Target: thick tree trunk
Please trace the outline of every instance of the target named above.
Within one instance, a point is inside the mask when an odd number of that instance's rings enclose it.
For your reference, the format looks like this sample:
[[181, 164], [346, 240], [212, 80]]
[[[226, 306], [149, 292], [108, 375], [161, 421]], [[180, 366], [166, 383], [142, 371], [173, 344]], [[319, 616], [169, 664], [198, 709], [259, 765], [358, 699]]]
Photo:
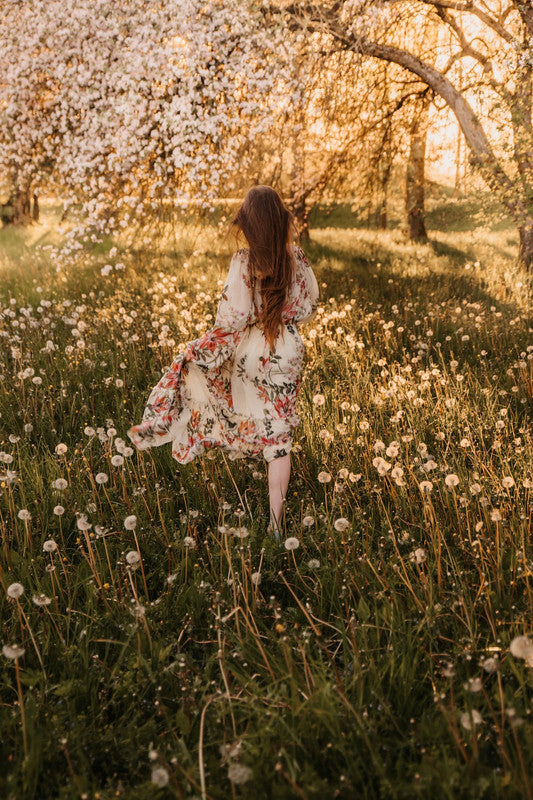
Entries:
[[31, 204], [30, 193], [29, 188], [25, 190], [16, 189], [12, 191], [7, 202], [0, 207], [0, 217], [4, 225], [21, 225], [28, 224], [31, 220]]
[[533, 270], [533, 218], [529, 224], [524, 225], [519, 228], [519, 240], [520, 244], [519, 253], [519, 262], [528, 270]]
[[427, 234], [425, 224], [425, 162], [427, 131], [428, 104], [426, 100], [422, 105], [415, 119], [411, 130], [410, 147], [406, 170], [405, 193], [405, 203], [408, 227], [408, 234], [411, 241], [418, 242], [427, 241]]

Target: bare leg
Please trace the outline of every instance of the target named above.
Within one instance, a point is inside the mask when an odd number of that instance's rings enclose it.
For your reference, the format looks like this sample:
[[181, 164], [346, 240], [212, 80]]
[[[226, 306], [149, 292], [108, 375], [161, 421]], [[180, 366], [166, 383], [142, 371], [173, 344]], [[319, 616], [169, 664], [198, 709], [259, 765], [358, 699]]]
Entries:
[[290, 456], [290, 452], [287, 455], [276, 458], [269, 462], [268, 472], [270, 510], [270, 523], [273, 533], [281, 532], [283, 509], [283, 502], [286, 496], [289, 482], [291, 465]]

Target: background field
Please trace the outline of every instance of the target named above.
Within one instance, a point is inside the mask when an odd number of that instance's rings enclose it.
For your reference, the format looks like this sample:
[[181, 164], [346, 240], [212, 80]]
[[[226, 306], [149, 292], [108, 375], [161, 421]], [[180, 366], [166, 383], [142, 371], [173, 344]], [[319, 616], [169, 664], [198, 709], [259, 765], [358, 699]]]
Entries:
[[[219, 452], [182, 467], [172, 460], [169, 445], [147, 452], [128, 451], [127, 428], [140, 421], [147, 396], [180, 347], [208, 329], [229, 264], [229, 245], [221, 245], [216, 221], [178, 226], [160, 255], [107, 241], [74, 270], [56, 266], [47, 247], [58, 245], [57, 210], [44, 206], [42, 222], [23, 231], [0, 230], [0, 444], [3, 474], [0, 492], [2, 645], [21, 644], [25, 656], [0, 661], [1, 698], [0, 793], [5, 798], [281, 798], [519, 798], [532, 796], [531, 667], [508, 651], [513, 637], [532, 632], [531, 494], [533, 486], [531, 424], [533, 342], [529, 279], [516, 266], [516, 230], [482, 197], [452, 201], [436, 191], [428, 203], [429, 245], [406, 245], [400, 224], [383, 233], [356, 223], [346, 207], [312, 213], [308, 254], [321, 288], [317, 318], [301, 329], [308, 349], [287, 511], [287, 535], [300, 543], [294, 551], [276, 547], [265, 535], [268, 501], [263, 461], [231, 463]], [[6, 597], [14, 582], [25, 587], [19, 598]], [[123, 521], [134, 514], [137, 527], [126, 529]], [[66, 479], [65, 490], [51, 487], [58, 478]]]

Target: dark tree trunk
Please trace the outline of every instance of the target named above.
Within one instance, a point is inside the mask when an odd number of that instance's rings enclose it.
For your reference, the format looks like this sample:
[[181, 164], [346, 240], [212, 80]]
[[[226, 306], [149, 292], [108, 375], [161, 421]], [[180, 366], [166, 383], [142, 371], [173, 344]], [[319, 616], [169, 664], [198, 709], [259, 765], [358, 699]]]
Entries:
[[8, 202], [0, 206], [0, 217], [4, 225], [21, 225], [28, 224], [31, 220], [31, 202], [29, 189], [24, 190], [16, 189], [11, 192]]
[[309, 213], [305, 199], [306, 198], [293, 198], [291, 205], [291, 209], [295, 220], [299, 237], [304, 242], [308, 242], [310, 238], [309, 225]]
[[387, 199], [386, 195], [382, 200], [380, 205], [378, 209], [378, 223], [381, 230], [387, 230]]
[[33, 193], [33, 200], [32, 217], [33, 221], [38, 222], [39, 220], [40, 215], [40, 211], [38, 195], [35, 193]]
[[520, 245], [519, 250], [519, 263], [529, 271], [533, 270], [533, 220], [528, 224], [524, 225], [519, 228], [519, 241]]
[[406, 171], [405, 200], [409, 240], [416, 242], [422, 242], [427, 241], [427, 233], [425, 225], [425, 163], [427, 128], [426, 123], [427, 119], [428, 103], [425, 101], [416, 116], [411, 130], [410, 147]]

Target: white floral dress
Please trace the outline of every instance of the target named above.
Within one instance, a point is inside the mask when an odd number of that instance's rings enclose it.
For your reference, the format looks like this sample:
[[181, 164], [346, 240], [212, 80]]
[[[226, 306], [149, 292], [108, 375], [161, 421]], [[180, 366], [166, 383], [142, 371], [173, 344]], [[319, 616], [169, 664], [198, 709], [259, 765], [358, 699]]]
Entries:
[[184, 351], [178, 355], [150, 394], [140, 424], [130, 428], [126, 433], [139, 450], [172, 442], [172, 456], [180, 463], [187, 463], [208, 449], [221, 447], [232, 460], [243, 457], [259, 458], [262, 454], [267, 462], [287, 454], [291, 450], [293, 433], [299, 422], [297, 403], [305, 350], [297, 325], [312, 318], [318, 305], [319, 291], [315, 276], [301, 248], [294, 246], [296, 268], [293, 281], [282, 312], [283, 325], [272, 353], [257, 317], [261, 309], [260, 279], [255, 280], [249, 268], [249, 250], [243, 249], [234, 254], [218, 306], [214, 326], [201, 337], [189, 343]]

